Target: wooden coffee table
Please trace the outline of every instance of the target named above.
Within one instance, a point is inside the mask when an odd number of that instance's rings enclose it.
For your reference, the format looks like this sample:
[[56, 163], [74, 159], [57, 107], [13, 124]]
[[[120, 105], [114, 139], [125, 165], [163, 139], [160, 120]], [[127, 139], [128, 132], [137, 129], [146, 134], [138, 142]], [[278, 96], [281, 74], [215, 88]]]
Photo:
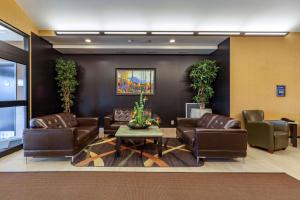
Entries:
[[129, 139], [141, 139], [145, 140], [148, 139], [152, 139], [156, 142], [157, 146], [158, 153], [159, 157], [162, 157], [162, 140], [163, 134], [159, 128], [158, 126], [152, 126], [146, 129], [131, 129], [127, 126], [126, 125], [122, 125], [118, 130], [115, 135], [117, 142], [115, 147], [116, 149], [116, 155], [117, 157], [120, 156], [120, 147], [122, 143], [122, 140]]

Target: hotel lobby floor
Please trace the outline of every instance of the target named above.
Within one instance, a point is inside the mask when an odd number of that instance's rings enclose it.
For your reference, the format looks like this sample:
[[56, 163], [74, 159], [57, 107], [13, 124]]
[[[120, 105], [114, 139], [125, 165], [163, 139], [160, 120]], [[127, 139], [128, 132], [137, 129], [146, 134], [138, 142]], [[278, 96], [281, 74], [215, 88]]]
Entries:
[[[300, 180], [300, 147], [296, 148], [289, 146], [285, 151], [278, 151], [272, 154], [262, 150], [250, 147], [248, 147], [248, 154], [244, 162], [240, 159], [227, 161], [221, 160], [208, 160], [203, 167], [178, 167], [166, 168], [128, 167], [74, 167], [70, 162], [70, 158], [28, 158], [28, 163], [26, 164], [22, 150], [0, 159], [0, 172], [7, 171], [118, 171], [151, 172], [284, 172]], [[175, 135], [174, 129], [166, 129], [162, 131], [168, 136]]]

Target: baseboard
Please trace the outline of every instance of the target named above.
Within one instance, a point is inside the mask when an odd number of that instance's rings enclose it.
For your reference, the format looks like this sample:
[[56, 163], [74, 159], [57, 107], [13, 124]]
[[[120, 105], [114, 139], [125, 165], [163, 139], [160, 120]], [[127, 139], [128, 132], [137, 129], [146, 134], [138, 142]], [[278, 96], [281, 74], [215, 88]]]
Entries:
[[23, 144], [20, 144], [16, 146], [5, 150], [0, 152], [0, 158], [8, 155], [17, 151], [21, 150], [23, 148]]

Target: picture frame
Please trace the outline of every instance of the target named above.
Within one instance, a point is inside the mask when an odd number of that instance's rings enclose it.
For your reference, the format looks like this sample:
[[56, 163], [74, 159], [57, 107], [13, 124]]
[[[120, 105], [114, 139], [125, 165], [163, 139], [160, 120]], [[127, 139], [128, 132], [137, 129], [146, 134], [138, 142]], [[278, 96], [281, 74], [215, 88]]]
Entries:
[[155, 94], [156, 74], [156, 69], [154, 68], [116, 68], [115, 73], [115, 89], [116, 95], [126, 96], [127, 95], [140, 95], [142, 91], [144, 95], [153, 95]]

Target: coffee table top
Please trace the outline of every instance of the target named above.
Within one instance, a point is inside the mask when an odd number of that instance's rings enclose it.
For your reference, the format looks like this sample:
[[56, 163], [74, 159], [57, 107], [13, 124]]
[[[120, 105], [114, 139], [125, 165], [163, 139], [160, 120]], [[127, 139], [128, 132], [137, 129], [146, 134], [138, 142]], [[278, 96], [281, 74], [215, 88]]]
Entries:
[[160, 130], [158, 126], [152, 126], [146, 129], [132, 129], [125, 125], [122, 125], [118, 130], [115, 135], [117, 137], [162, 137], [163, 135], [162, 131]]

